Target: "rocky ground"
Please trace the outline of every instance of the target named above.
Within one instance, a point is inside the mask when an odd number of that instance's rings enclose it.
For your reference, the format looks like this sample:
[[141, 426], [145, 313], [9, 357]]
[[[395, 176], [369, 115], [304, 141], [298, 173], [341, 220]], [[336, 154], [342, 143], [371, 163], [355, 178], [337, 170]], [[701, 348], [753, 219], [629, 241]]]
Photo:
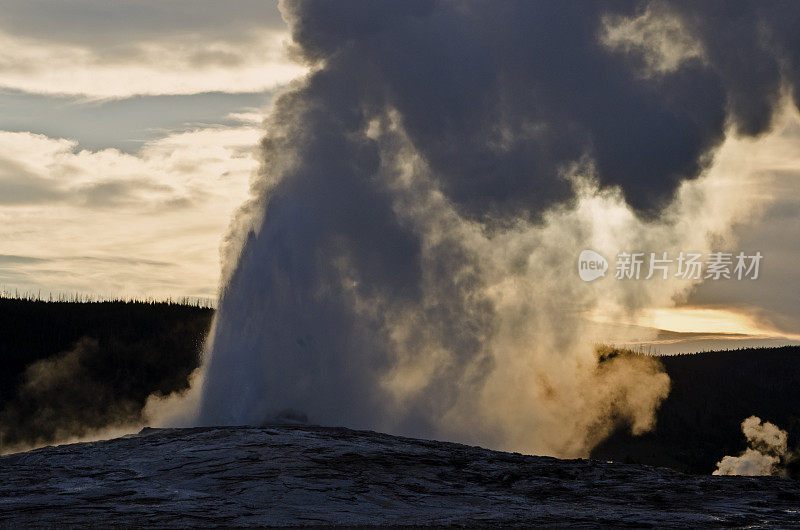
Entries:
[[356, 524], [361, 525], [419, 525], [503, 524], [677, 526], [792, 526], [800, 524], [800, 482], [774, 477], [721, 477], [685, 475], [667, 469], [585, 460], [565, 460], [500, 452], [450, 443], [409, 439], [370, 432], [304, 426], [278, 425], [255, 428], [146, 429], [139, 434], [111, 440], [51, 447], [0, 457], [0, 526], [39, 525], [155, 525], [159, 526]]

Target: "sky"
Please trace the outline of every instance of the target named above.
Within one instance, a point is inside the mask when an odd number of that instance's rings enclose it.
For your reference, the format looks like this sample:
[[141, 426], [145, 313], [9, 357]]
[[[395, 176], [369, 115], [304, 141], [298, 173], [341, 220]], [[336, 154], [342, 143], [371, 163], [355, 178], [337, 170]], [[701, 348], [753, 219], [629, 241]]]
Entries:
[[0, 1], [0, 277], [0, 290], [40, 293], [78, 293], [99, 296], [216, 297], [219, 274], [219, 245], [234, 210], [247, 197], [250, 178], [258, 166], [257, 148], [264, 114], [277, 90], [305, 70], [287, 58], [287, 30], [275, 3], [250, 0], [236, 1], [236, 10], [216, 1], [23, 1]]
[[675, 307], [654, 309], [639, 317], [634, 324], [661, 330], [656, 341], [646, 341], [643, 347], [663, 353], [757, 346], [769, 346], [800, 343], [800, 310], [797, 303], [800, 286], [797, 263], [800, 256], [800, 125], [800, 117], [792, 105], [787, 104], [785, 115], [771, 132], [753, 139], [731, 139], [719, 153], [716, 167], [722, 175], [745, 175], [751, 186], [750, 192], [737, 198], [745, 203], [757, 195], [758, 207], [734, 225], [728, 251], [735, 254], [741, 251], [749, 255], [759, 251], [763, 256], [758, 278], [754, 280], [721, 279], [702, 281]]
[[[290, 58], [289, 31], [275, 2], [236, 0], [235, 5], [207, 0], [144, 0], [133, 2], [95, 0], [0, 0], [0, 290], [8, 292], [76, 293], [110, 297], [216, 297], [220, 276], [220, 247], [236, 208], [248, 198], [250, 184], [259, 166], [258, 140], [264, 135], [264, 119], [276, 95], [307, 70]], [[763, 199], [758, 210], [736, 222], [734, 249], [764, 254], [760, 279], [750, 282], [727, 280], [702, 282], [676, 307], [658, 307], [631, 322], [614, 321], [614, 325], [663, 329], [653, 347], [667, 354], [681, 349], [796, 342], [800, 321], [796, 261], [800, 255], [800, 120], [790, 104], [775, 129], [752, 138], [730, 138], [715, 164], [719, 172], [746, 173]], [[679, 37], [650, 68], [667, 71], [698, 56], [699, 50]], [[606, 36], [608, 47], [631, 46], [633, 29], [620, 24]]]

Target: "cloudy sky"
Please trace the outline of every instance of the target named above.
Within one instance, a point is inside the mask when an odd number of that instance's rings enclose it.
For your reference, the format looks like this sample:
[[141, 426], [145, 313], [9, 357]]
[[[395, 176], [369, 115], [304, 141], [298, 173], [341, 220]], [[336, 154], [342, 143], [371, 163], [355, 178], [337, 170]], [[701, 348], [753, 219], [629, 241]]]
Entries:
[[261, 134], [261, 120], [277, 89], [304, 71], [286, 58], [287, 29], [274, 2], [238, 0], [234, 9], [223, 3], [201, 0], [184, 1], [4, 0], [0, 4], [0, 274], [0, 288], [7, 291], [76, 292], [106, 296], [213, 297], [217, 290], [220, 242], [233, 211], [247, 196], [248, 182], [257, 164], [254, 148]]
[[[275, 3], [258, 0], [237, 0], [234, 9], [227, 3], [205, 0], [141, 0], [134, 2], [91, 0], [0, 0], [0, 292], [82, 293], [102, 296], [215, 297], [218, 288], [220, 244], [235, 208], [248, 196], [249, 182], [258, 165], [256, 145], [262, 134], [262, 121], [277, 91], [306, 70], [288, 59], [288, 30]], [[756, 344], [795, 341], [800, 324], [796, 263], [800, 250], [800, 122], [795, 111], [787, 111], [778, 128], [753, 140], [731, 141], [719, 167], [727, 163], [758, 181], [757, 191], [768, 198], [759, 212], [736, 227], [737, 249], [764, 254], [760, 280], [705, 282], [677, 309], [660, 310], [627, 325], [663, 328], [660, 346], [664, 352], [688, 339], [698, 348], [751, 338]], [[630, 38], [610, 33], [611, 46]], [[685, 57], [698, 53], [693, 48], [682, 52]]]
[[[759, 252], [763, 255], [758, 278], [754, 280], [721, 279], [703, 281], [673, 308], [662, 308], [644, 312], [634, 324], [663, 330], [651, 348], [664, 353], [734, 347], [800, 344], [800, 307], [798, 303], [800, 291], [800, 276], [797, 265], [800, 257], [800, 126], [800, 117], [793, 105], [788, 102], [783, 116], [771, 132], [756, 138], [729, 138], [718, 154], [712, 171], [719, 175], [720, 196], [724, 194], [726, 175], [749, 182], [749, 192], [739, 198], [742, 203], [754, 202], [760, 205], [733, 227], [733, 238], [724, 245], [733, 255], [741, 251], [749, 255]], [[713, 210], [706, 213], [713, 216], [717, 213]]]

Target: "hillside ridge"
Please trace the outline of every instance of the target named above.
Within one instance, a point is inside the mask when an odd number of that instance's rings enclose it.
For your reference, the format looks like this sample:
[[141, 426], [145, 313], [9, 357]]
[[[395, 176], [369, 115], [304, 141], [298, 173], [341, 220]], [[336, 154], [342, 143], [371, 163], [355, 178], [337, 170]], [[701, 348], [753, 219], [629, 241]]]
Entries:
[[366, 431], [298, 425], [270, 425], [261, 427], [204, 427], [185, 429], [146, 429], [138, 434], [105, 441], [54, 446], [0, 457], [0, 522], [4, 525], [32, 524], [151, 525], [173, 527], [189, 525], [297, 525], [320, 524], [376, 525], [461, 524], [655, 525], [661, 527], [695, 525], [787, 525], [797, 522], [800, 482], [776, 477], [719, 477], [686, 475], [669, 469], [582, 459], [568, 460], [495, 451], [453, 443], [413, 439]]

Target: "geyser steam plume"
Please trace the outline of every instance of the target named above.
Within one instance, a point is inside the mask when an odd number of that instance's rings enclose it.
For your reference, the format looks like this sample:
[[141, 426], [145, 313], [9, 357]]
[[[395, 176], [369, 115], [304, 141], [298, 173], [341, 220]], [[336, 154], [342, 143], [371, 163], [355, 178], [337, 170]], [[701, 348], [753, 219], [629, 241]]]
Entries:
[[280, 5], [292, 32], [295, 54], [311, 71], [277, 99], [262, 144], [264, 162], [250, 202], [238, 213], [226, 252], [223, 292], [206, 362], [197, 422], [205, 424], [258, 424], [284, 409], [302, 410], [312, 421], [562, 455], [582, 455], [620, 422], [639, 432], [651, 428], [655, 409], [668, 392], [668, 377], [649, 358], [621, 357], [600, 364], [592, 347], [592, 331], [582, 316], [592, 312], [626, 315], [687, 293], [687, 282], [622, 282], [607, 278], [587, 285], [576, 278], [575, 258], [586, 247], [612, 257], [620, 250], [707, 251], [730, 235], [729, 226], [750, 212], [744, 181], [721, 186], [714, 176], [723, 143], [767, 131], [787, 89], [797, 88], [798, 4], [717, 2], [687, 3], [582, 2], [300, 1]]
[[749, 476], [770, 475], [785, 475], [787, 465], [792, 465], [798, 456], [788, 449], [788, 433], [770, 422], [763, 421], [756, 416], [750, 416], [742, 422], [742, 431], [748, 441], [748, 448], [738, 456], [724, 456], [721, 461], [717, 463], [717, 468], [713, 474], [718, 475], [745, 475]]

